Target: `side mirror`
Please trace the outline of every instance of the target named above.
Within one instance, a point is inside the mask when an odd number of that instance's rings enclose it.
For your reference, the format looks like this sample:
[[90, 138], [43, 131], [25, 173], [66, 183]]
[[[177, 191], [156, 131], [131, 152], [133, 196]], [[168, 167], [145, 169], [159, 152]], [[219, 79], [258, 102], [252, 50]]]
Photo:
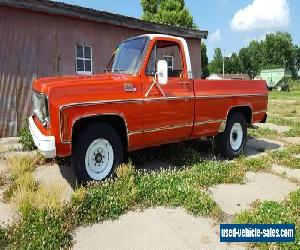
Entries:
[[163, 60], [159, 60], [157, 64], [157, 73], [156, 73], [157, 75], [158, 83], [163, 85], [167, 84], [168, 80], [168, 66], [167, 61]]

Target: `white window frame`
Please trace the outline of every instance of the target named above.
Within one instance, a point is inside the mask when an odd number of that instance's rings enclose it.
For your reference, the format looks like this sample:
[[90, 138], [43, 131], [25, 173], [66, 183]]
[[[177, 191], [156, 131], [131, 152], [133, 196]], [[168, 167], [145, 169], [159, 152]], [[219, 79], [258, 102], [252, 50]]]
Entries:
[[[174, 56], [166, 55], [163, 56], [164, 61], [166, 58], [171, 58], [172, 65], [170, 67], [168, 64], [168, 69], [170, 70], [174, 70]], [[167, 59], [166, 61], [168, 62]]]
[[[79, 75], [92, 75], [93, 73], [93, 48], [94, 47], [83, 44], [76, 44], [75, 52], [76, 60], [75, 64], [76, 64], [76, 73]], [[84, 48], [87, 47], [91, 49], [91, 57], [92, 58], [88, 59], [84, 57], [78, 57], [77, 54], [77, 48], [78, 46], [82, 46], [83, 48], [83, 54], [84, 52]], [[84, 62], [84, 71], [79, 71], [77, 70], [78, 68], [77, 61], [79, 60], [83, 60]], [[90, 71], [86, 71], [85, 68], [85, 61], [87, 61], [90, 60], [91, 62], [91, 69]], [[83, 56], [85, 56], [84, 53]]]

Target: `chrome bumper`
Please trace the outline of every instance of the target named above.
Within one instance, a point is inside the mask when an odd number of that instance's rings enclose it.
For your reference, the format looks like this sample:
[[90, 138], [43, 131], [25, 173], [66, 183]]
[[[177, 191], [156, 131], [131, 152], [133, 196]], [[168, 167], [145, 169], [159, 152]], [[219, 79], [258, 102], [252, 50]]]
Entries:
[[46, 136], [42, 134], [36, 125], [32, 117], [29, 117], [29, 128], [35, 144], [40, 152], [44, 155], [45, 158], [55, 158], [56, 156], [55, 136]]

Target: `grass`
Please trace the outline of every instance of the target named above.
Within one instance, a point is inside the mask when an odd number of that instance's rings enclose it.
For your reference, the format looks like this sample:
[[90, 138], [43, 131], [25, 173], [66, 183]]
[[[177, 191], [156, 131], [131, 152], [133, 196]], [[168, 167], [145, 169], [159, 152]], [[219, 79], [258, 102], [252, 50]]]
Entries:
[[32, 209], [5, 232], [6, 243], [7, 248], [12, 249], [59, 249], [63, 248], [68, 249], [71, 243], [71, 238], [69, 225], [68, 223], [73, 216], [62, 209]]
[[272, 129], [266, 128], [261, 128], [257, 129], [252, 129], [248, 131], [248, 135], [251, 137], [256, 137], [260, 138], [263, 137], [272, 138], [276, 137], [280, 135], [278, 131]]
[[300, 188], [298, 191], [292, 192], [286, 200], [282, 202], [268, 201], [261, 202], [257, 202], [254, 204], [252, 209], [244, 211], [236, 215], [234, 221], [236, 223], [258, 223], [275, 224], [280, 223], [286, 224], [290, 223], [295, 224], [296, 228], [296, 238], [295, 242], [291, 243], [259, 243], [251, 244], [251, 247], [257, 247], [264, 250], [275, 249], [283, 249], [298, 250], [300, 246], [300, 216], [299, 218], [300, 210], [299, 212], [300, 204]]
[[285, 166], [287, 167], [296, 169], [296, 168], [300, 169], [300, 159], [292, 156], [300, 153], [300, 145], [294, 145], [296, 146], [291, 146], [285, 149], [276, 150], [269, 153], [269, 155], [271, 163]]
[[300, 112], [299, 114], [300, 106], [300, 100], [296, 101], [295, 99], [294, 102], [287, 105], [286, 100], [279, 101], [281, 102], [275, 102], [273, 101], [269, 102], [268, 109], [270, 114], [269, 115], [268, 122], [273, 123], [279, 125], [288, 126], [292, 127], [288, 131], [284, 132], [284, 136], [293, 137], [300, 136]]
[[272, 99], [281, 99], [296, 100], [300, 100], [300, 89], [298, 88], [289, 92], [281, 91], [275, 91], [277, 90], [271, 91], [269, 93], [269, 98]]

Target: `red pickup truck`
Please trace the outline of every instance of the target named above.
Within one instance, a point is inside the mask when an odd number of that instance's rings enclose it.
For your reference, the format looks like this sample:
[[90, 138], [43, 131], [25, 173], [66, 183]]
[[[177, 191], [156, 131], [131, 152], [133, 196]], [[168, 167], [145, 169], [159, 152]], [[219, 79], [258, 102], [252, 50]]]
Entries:
[[30, 130], [37, 147], [47, 158], [72, 156], [72, 164], [75, 168], [80, 181], [102, 180], [110, 176], [115, 172], [116, 166], [122, 162], [124, 152], [157, 145], [203, 137], [215, 137], [216, 150], [229, 158], [236, 157], [242, 153], [247, 139], [247, 128], [258, 122], [265, 122], [268, 98], [266, 81], [257, 80], [203, 80], [193, 79], [189, 51], [186, 41], [182, 38], [163, 35], [154, 35], [150, 34], [127, 39], [119, 44], [110, 61], [105, 73], [91, 76], [71, 76], [44, 78], [36, 80], [33, 85], [34, 114], [29, 119]]

